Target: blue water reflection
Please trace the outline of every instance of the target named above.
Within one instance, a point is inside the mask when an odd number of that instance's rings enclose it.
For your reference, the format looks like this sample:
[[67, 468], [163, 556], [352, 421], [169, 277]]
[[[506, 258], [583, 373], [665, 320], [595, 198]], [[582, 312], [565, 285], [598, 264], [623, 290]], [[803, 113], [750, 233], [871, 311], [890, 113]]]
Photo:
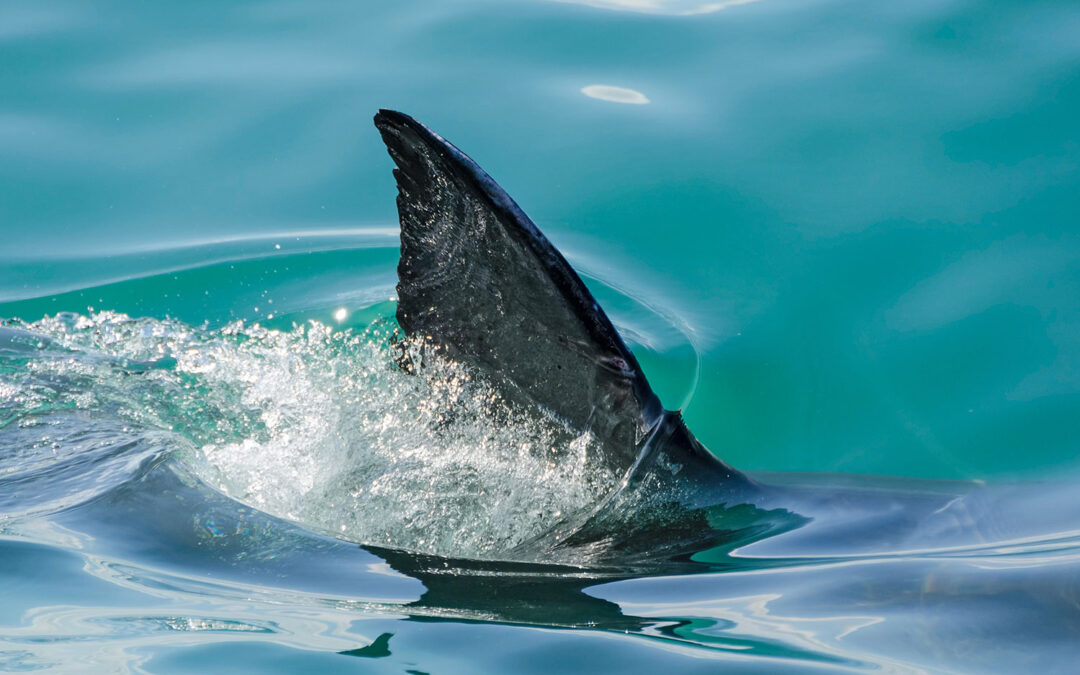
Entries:
[[[1069, 672], [1077, 634], [1077, 419], [1080, 419], [1080, 7], [1074, 2], [700, 0], [352, 3], [338, 0], [163, 4], [9, 0], [0, 7], [0, 669], [191, 671], [216, 668], [401, 672], [598, 670]], [[569, 258], [627, 338], [662, 398], [715, 453], [803, 500], [785, 507], [809, 522], [696, 552], [686, 564], [708, 567], [621, 575], [594, 569], [485, 568], [327, 537], [325, 523], [272, 515], [212, 487], [183, 463], [211, 437], [236, 444], [273, 443], [262, 414], [290, 421], [297, 402], [333, 397], [334, 386], [287, 391], [225, 416], [214, 405], [242, 398], [253, 378], [222, 376], [219, 390], [176, 365], [191, 353], [149, 352], [205, 330], [213, 348], [195, 355], [208, 363], [235, 346], [292, 335], [274, 386], [301, 386], [303, 372], [355, 378], [359, 369], [314, 338], [301, 350], [302, 327], [360, 330], [393, 316], [397, 237], [394, 178], [370, 117], [381, 106], [417, 116], [470, 154], [502, 184]], [[253, 465], [276, 487], [317, 481], [276, 460]], [[40, 348], [20, 338], [22, 330], [49, 331]], [[66, 343], [68, 326], [95, 349]]]

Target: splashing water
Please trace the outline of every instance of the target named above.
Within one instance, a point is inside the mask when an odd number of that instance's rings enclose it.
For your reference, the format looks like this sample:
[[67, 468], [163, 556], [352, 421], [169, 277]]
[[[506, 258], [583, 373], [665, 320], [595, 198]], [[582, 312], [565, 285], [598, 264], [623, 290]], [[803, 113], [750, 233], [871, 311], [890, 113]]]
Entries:
[[[96, 418], [112, 416], [132, 430], [163, 430], [179, 437], [179, 460], [201, 480], [233, 498], [318, 531], [358, 542], [452, 556], [496, 558], [561, 523], [586, 517], [610, 493], [620, 477], [609, 475], [595, 459], [596, 447], [589, 434], [576, 434], [542, 411], [516, 409], [462, 365], [420, 356], [417, 345], [398, 342], [394, 326], [379, 321], [361, 333], [337, 332], [315, 321], [283, 332], [237, 322], [217, 329], [104, 312], [87, 316], [64, 314], [32, 323], [8, 322], [24, 347], [5, 354], [26, 363], [0, 374], [7, 404], [0, 425], [40, 426], [53, 410], [93, 411]], [[398, 366], [403, 345], [415, 363], [424, 363], [414, 375]]]

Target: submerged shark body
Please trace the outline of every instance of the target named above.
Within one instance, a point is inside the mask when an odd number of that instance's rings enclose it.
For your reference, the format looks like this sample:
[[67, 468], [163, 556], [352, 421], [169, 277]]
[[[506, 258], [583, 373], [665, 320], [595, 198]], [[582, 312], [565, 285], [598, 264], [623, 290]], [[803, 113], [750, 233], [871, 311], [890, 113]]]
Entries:
[[647, 483], [652, 491], [664, 494], [665, 503], [694, 508], [711, 505], [741, 503], [757, 489], [752, 481], [711, 454], [691, 433], [678, 412], [664, 409], [637, 361], [594, 298], [570, 265], [503, 189], [471, 159], [439, 135], [405, 114], [381, 109], [374, 121], [395, 163], [401, 229], [397, 321], [408, 338], [423, 342], [453, 361], [465, 363], [491, 383], [510, 401], [539, 407], [554, 414], [573, 434], [587, 433], [601, 449], [595, 460], [627, 488]]

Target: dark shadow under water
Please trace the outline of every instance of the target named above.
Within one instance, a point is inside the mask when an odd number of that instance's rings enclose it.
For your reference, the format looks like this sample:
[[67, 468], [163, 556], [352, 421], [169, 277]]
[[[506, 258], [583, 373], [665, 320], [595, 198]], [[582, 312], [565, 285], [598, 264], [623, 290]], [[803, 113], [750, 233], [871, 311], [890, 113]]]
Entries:
[[[614, 550], [602, 564], [578, 565], [451, 558], [346, 542], [321, 535], [242, 505], [200, 484], [167, 458], [148, 459], [138, 475], [89, 502], [54, 515], [51, 520], [68, 530], [86, 534], [88, 550], [126, 561], [132, 580], [200, 593], [187, 579], [201, 579], [203, 583], [256, 585], [330, 598], [351, 598], [360, 612], [404, 615], [413, 622], [502, 624], [546, 628], [609, 631], [695, 648], [737, 649], [745, 655], [793, 658], [803, 661], [851, 663], [825, 654], [795, 650], [781, 643], [748, 635], [709, 634], [734, 628], [733, 623], [698, 617], [643, 617], [624, 611], [619, 603], [589, 593], [598, 585], [664, 575], [685, 576], [788, 564], [792, 561], [757, 561], [730, 556], [729, 551], [802, 521], [789, 515], [741, 506], [732, 509], [741, 528], [725, 530], [710, 528], [704, 513], [688, 514], [682, 525], [684, 533], [703, 527], [709, 534], [696, 533], [671, 552], [673, 531], [664, 535], [670, 555], [642, 555], [643, 545], [623, 560]], [[383, 634], [374, 642], [342, 653], [368, 658], [390, 656], [390, 634]], [[372, 563], [381, 560], [399, 575], [371, 574]], [[704, 552], [708, 562], [693, 559]]]

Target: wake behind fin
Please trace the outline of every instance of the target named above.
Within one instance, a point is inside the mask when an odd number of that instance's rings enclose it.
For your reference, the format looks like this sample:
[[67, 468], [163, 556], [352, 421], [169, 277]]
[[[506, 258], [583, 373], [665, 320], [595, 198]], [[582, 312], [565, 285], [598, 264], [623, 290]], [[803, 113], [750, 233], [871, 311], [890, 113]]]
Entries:
[[[661, 430], [679, 427], [692, 440], [677, 414], [665, 411], [645, 378], [638, 363], [585, 285], [558, 251], [513, 200], [488, 174], [456, 147], [408, 115], [381, 109], [373, 119], [397, 167], [394, 172], [399, 191], [397, 202], [401, 227], [397, 320], [407, 337], [427, 340], [453, 358], [478, 366], [482, 371], [556, 414], [578, 432], [588, 431], [603, 445], [608, 467], [623, 477], [641, 462], [643, 444]], [[692, 454], [699, 460], [713, 457], [693, 440]], [[735, 475], [734, 470], [716, 461], [715, 466]]]

